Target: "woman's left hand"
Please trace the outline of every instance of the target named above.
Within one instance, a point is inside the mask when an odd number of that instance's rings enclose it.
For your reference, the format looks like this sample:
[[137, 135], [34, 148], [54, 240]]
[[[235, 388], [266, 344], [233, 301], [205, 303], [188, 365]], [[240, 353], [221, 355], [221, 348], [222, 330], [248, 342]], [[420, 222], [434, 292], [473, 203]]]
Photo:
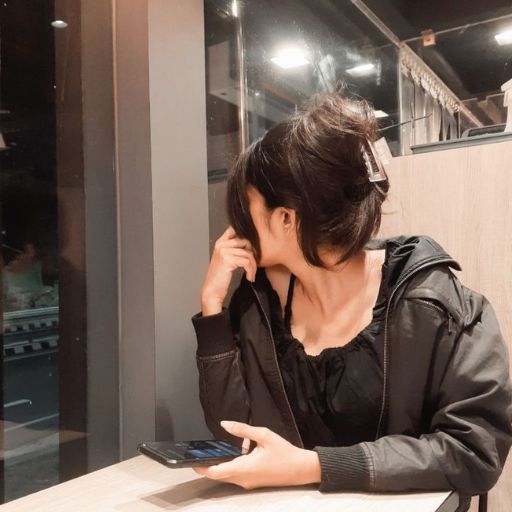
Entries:
[[211, 479], [233, 483], [247, 489], [252, 489], [260, 487], [302, 485], [320, 482], [320, 463], [316, 452], [299, 448], [293, 445], [279, 435], [264, 427], [255, 427], [244, 423], [231, 421], [222, 421], [221, 425], [226, 431], [235, 436], [255, 441], [258, 445], [248, 454], [239, 456], [230, 461], [213, 466], [193, 468], [195, 472]]

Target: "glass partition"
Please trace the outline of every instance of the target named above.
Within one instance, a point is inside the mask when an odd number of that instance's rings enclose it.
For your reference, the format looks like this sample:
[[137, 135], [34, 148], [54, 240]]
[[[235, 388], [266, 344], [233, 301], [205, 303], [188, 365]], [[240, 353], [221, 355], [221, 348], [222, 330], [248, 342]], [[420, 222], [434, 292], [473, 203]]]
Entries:
[[[111, 94], [90, 95], [89, 85], [95, 81], [108, 92], [111, 88], [111, 61], [98, 61], [96, 50], [107, 56], [111, 38], [110, 9], [94, 9], [79, 1], [65, 0], [35, 2], [26, 0], [15, 0], [0, 3], [0, 182], [1, 282], [0, 315], [2, 346], [0, 365], [2, 384], [1, 406], [3, 412], [0, 433], [2, 440], [1, 501], [9, 501], [82, 474], [98, 466], [99, 461], [117, 461], [118, 447], [114, 442], [106, 452], [97, 454], [98, 437], [117, 429], [117, 388], [116, 337], [104, 337], [106, 326], [116, 326], [116, 303], [107, 302], [98, 294], [96, 279], [115, 259], [115, 236], [109, 244], [97, 243], [91, 253], [105, 257], [100, 264], [92, 264], [86, 243], [108, 227], [115, 226], [115, 193], [112, 163], [113, 148], [108, 137], [114, 117], [102, 124], [97, 117], [113, 111]], [[104, 276], [106, 288], [117, 289], [116, 271]], [[91, 211], [103, 212], [102, 225], [89, 222]], [[90, 27], [105, 28], [104, 36], [91, 37]], [[91, 351], [102, 345], [104, 359], [90, 357]], [[111, 375], [98, 379], [101, 369], [106, 367]], [[99, 317], [98, 307], [104, 309], [107, 316]], [[104, 151], [103, 163], [97, 155]]]
[[401, 153], [419, 152], [461, 145], [498, 141], [512, 136], [512, 5], [509, 1], [493, 0], [482, 2], [405, 2], [394, 0], [352, 0], [362, 9], [380, 21], [400, 49], [400, 83], [402, 127]]
[[272, 125], [286, 118], [305, 100], [317, 92], [333, 90], [338, 82], [344, 83], [346, 94], [366, 98], [375, 109], [381, 133], [386, 136], [392, 152], [397, 155], [400, 151], [399, 134], [398, 48], [350, 2], [323, 1], [319, 2], [257, 0], [243, 1], [205, 0], [205, 21], [208, 140], [208, 169], [210, 197], [210, 233], [212, 242], [222, 233], [226, 223], [223, 210], [226, 171], [237, 153], [249, 143], [259, 137]]
[[361, 96], [371, 102], [378, 118], [380, 134], [385, 135], [394, 155], [404, 155], [414, 151], [434, 149], [438, 143], [454, 142], [465, 139], [475, 144], [479, 137], [506, 136], [512, 129], [512, 112], [507, 125], [507, 103], [512, 101], [511, 53], [512, 43], [512, 7], [509, 2], [455, 3], [449, 6], [437, 1], [433, 3], [361, 0], [308, 2], [301, 0], [272, 1], [268, 0], [205, 0], [205, 13], [209, 157], [224, 155], [226, 159], [209, 168], [210, 183], [222, 181], [231, 156], [259, 136], [271, 125], [285, 118], [304, 100], [316, 92], [333, 89], [339, 80], [344, 84], [349, 95]]

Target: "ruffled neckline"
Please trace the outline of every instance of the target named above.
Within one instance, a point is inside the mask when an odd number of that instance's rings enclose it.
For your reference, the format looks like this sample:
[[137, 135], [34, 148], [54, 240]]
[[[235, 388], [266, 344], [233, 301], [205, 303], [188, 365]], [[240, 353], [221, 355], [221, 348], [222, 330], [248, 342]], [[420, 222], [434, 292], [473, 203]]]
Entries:
[[329, 354], [334, 353], [338, 355], [344, 354], [354, 350], [358, 350], [362, 345], [368, 342], [372, 344], [375, 336], [380, 332], [381, 325], [385, 317], [388, 295], [387, 271], [388, 269], [388, 252], [386, 251], [385, 259], [382, 268], [382, 276], [376, 302], [372, 311], [372, 318], [369, 324], [356, 334], [353, 338], [343, 345], [339, 346], [324, 348], [320, 353], [315, 355], [307, 353], [301, 341], [294, 337], [286, 325], [278, 293], [272, 286], [265, 272], [264, 274], [270, 293], [270, 303], [272, 318], [272, 325], [274, 332], [274, 337], [277, 338], [277, 349], [285, 349], [289, 344], [293, 344], [299, 350], [311, 361], [320, 360]]

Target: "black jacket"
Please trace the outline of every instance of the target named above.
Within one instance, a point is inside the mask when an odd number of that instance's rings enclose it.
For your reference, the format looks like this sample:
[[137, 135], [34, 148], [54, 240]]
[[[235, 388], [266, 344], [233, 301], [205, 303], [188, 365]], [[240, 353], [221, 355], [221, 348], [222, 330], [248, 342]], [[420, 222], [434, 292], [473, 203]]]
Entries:
[[[380, 356], [384, 379], [382, 400], [376, 440], [347, 447], [315, 447], [321, 463], [321, 491], [390, 491], [454, 489], [467, 496], [486, 492], [495, 484], [501, 472], [512, 441], [512, 392], [509, 376], [508, 355], [493, 308], [484, 296], [462, 285], [449, 267], [460, 270], [460, 266], [431, 238], [425, 236], [401, 237], [373, 241], [367, 247], [374, 249], [388, 247], [389, 302], [385, 317], [383, 350]], [[219, 424], [222, 419], [239, 421], [269, 428], [300, 448], [302, 443], [282, 382], [271, 332], [268, 283], [259, 268], [254, 284], [243, 277], [229, 304], [221, 313], [204, 317], [199, 313], [192, 318], [198, 339], [197, 357], [200, 385], [200, 399], [208, 426], [215, 437], [240, 445], [241, 440], [226, 433]]]

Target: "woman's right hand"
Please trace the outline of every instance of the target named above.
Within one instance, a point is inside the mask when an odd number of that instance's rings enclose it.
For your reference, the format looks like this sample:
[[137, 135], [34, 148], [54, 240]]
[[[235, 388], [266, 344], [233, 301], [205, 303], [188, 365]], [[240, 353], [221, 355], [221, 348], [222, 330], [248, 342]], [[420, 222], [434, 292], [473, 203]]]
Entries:
[[229, 226], [220, 238], [215, 242], [214, 249], [210, 263], [201, 292], [201, 298], [202, 312], [203, 316], [214, 314], [221, 312], [224, 300], [227, 294], [234, 270], [240, 267], [245, 269], [247, 279], [254, 282], [256, 274], [257, 265], [252, 247], [249, 241], [245, 239], [238, 238], [233, 228]]

